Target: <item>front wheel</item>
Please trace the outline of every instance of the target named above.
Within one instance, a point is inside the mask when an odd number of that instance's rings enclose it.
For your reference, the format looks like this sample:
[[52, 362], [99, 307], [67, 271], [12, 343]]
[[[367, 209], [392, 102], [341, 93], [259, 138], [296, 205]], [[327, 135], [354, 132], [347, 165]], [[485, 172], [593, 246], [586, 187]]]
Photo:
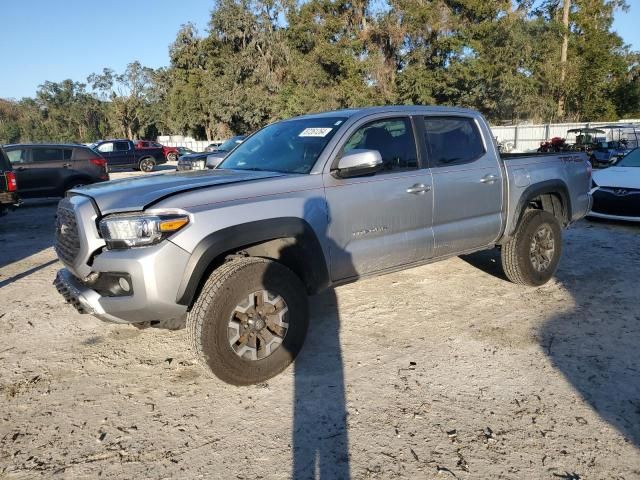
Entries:
[[229, 261], [214, 271], [206, 282], [187, 318], [187, 326], [191, 343], [203, 367], [225, 382], [235, 385], [249, 385], [262, 382], [280, 373], [293, 361], [303, 345], [308, 325], [308, 308], [306, 291], [298, 277], [284, 265], [268, 259], [247, 257]]
[[178, 154], [175, 152], [171, 152], [167, 154], [167, 160], [171, 162], [174, 162], [178, 160]]
[[152, 172], [155, 166], [155, 160], [152, 158], [145, 158], [139, 161], [138, 167], [142, 172], [148, 173]]
[[517, 284], [532, 286], [539, 286], [549, 281], [557, 269], [561, 254], [562, 247], [561, 226], [557, 218], [549, 212], [538, 210], [533, 210], [525, 213], [513, 238], [503, 245], [501, 251], [501, 261], [504, 273], [509, 280]]

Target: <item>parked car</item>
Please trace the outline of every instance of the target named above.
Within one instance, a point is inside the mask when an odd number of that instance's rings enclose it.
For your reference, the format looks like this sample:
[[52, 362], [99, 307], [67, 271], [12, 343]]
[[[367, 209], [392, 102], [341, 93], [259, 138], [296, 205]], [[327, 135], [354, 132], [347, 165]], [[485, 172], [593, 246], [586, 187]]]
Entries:
[[100, 153], [107, 161], [110, 168], [131, 168], [145, 172], [152, 172], [155, 166], [166, 163], [166, 160], [163, 149], [159, 147], [152, 147], [136, 149], [133, 141], [123, 139], [116, 139], [97, 142], [92, 146], [94, 150]]
[[0, 147], [0, 216], [5, 215], [9, 210], [18, 205], [19, 201], [17, 190], [17, 182], [15, 174], [12, 170], [11, 164], [3, 149]]
[[61, 197], [71, 188], [109, 180], [106, 160], [102, 156], [86, 146], [77, 144], [12, 144], [4, 147], [17, 179], [18, 191], [21, 198]]
[[223, 142], [221, 141], [216, 141], [211, 143], [206, 147], [205, 148], [205, 152], [212, 152], [218, 149]]
[[636, 148], [621, 159], [614, 166], [593, 172], [592, 186], [593, 206], [589, 213], [589, 217], [640, 222], [640, 149]]
[[181, 146], [177, 147], [178, 155], [179, 157], [185, 155], [196, 153], [195, 151], [189, 148]]
[[212, 154], [208, 152], [204, 152], [202, 153], [196, 153], [186, 154], [179, 157], [176, 169], [179, 171], [202, 170], [206, 169], [206, 162], [207, 156]]
[[248, 137], [245, 135], [242, 135], [233, 137], [224, 142], [216, 149], [211, 152], [206, 158], [206, 168], [214, 168], [219, 165], [224, 158]]
[[140, 149], [150, 149], [161, 148], [165, 159], [168, 161], [177, 161], [180, 154], [177, 147], [173, 147], [165, 146], [157, 142], [144, 140], [139, 140], [135, 142], [135, 148]]
[[110, 322], [168, 326], [186, 317], [190, 340], [203, 366], [225, 381], [236, 385], [262, 382], [285, 369], [301, 349], [308, 326], [307, 295], [358, 279], [499, 246], [505, 275], [515, 283], [533, 286], [544, 284], [554, 275], [562, 250], [562, 228], [583, 217], [590, 208], [591, 167], [584, 152], [499, 155], [486, 120], [477, 112], [459, 108], [392, 106], [328, 112], [281, 121], [261, 129], [232, 151], [217, 169], [139, 179], [73, 192], [59, 204], [55, 247], [64, 266], [54, 281], [60, 294], [80, 311]]

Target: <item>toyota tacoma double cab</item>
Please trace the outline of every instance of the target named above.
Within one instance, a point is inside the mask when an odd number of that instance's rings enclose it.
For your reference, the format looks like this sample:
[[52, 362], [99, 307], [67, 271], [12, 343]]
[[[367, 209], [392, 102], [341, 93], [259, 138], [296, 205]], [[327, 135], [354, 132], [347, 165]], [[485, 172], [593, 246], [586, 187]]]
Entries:
[[230, 153], [216, 169], [117, 180], [72, 191], [58, 205], [55, 249], [66, 268], [59, 271], [54, 283], [61, 295], [78, 310], [106, 321], [168, 328], [186, 321], [189, 337], [202, 365], [222, 380], [235, 385], [257, 384], [279, 373], [292, 362], [303, 345], [309, 320], [307, 297], [337, 285], [485, 249], [499, 248], [506, 277], [519, 284], [537, 286], [546, 283], [556, 271], [562, 250], [562, 228], [583, 217], [590, 208], [591, 167], [584, 152], [500, 155], [487, 124], [479, 113], [466, 109], [411, 106], [391, 106], [325, 112], [276, 122], [254, 133]]

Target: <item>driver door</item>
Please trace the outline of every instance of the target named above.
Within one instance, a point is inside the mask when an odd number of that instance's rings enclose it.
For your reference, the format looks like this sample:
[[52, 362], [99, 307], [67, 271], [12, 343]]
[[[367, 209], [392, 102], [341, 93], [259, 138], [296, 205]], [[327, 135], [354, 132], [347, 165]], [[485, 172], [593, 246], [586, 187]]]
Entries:
[[385, 169], [373, 175], [343, 179], [330, 174], [325, 175], [326, 198], [329, 218], [328, 236], [332, 241], [330, 247], [331, 278], [334, 282], [394, 268], [420, 261], [432, 256], [434, 239], [431, 226], [433, 199], [431, 172], [420, 162], [412, 118], [406, 116], [379, 119], [367, 122], [356, 128], [342, 147], [336, 160], [353, 149], [379, 150]]

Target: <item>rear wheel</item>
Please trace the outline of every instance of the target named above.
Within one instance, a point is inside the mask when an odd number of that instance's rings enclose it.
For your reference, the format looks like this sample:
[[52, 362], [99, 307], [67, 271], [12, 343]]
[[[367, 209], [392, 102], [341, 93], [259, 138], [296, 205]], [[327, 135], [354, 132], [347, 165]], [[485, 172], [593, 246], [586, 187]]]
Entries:
[[152, 172], [156, 164], [154, 159], [152, 158], [143, 158], [145, 159], [141, 159], [138, 165], [138, 168], [142, 171], [146, 173]]
[[262, 258], [247, 257], [229, 261], [214, 271], [205, 284], [187, 318], [187, 326], [191, 343], [203, 367], [225, 382], [235, 385], [249, 385], [264, 381], [280, 373], [293, 361], [303, 345], [308, 325], [308, 308], [305, 288], [295, 274], [280, 263]]
[[167, 154], [167, 160], [173, 162], [177, 161], [178, 157], [178, 154], [175, 152], [171, 152]]
[[508, 279], [514, 283], [531, 286], [538, 286], [544, 284], [552, 277], [556, 270], [560, 259], [562, 246], [561, 226], [557, 218], [549, 212], [540, 210], [533, 210], [525, 213], [513, 238], [502, 246], [501, 253], [501, 261], [504, 272]]

